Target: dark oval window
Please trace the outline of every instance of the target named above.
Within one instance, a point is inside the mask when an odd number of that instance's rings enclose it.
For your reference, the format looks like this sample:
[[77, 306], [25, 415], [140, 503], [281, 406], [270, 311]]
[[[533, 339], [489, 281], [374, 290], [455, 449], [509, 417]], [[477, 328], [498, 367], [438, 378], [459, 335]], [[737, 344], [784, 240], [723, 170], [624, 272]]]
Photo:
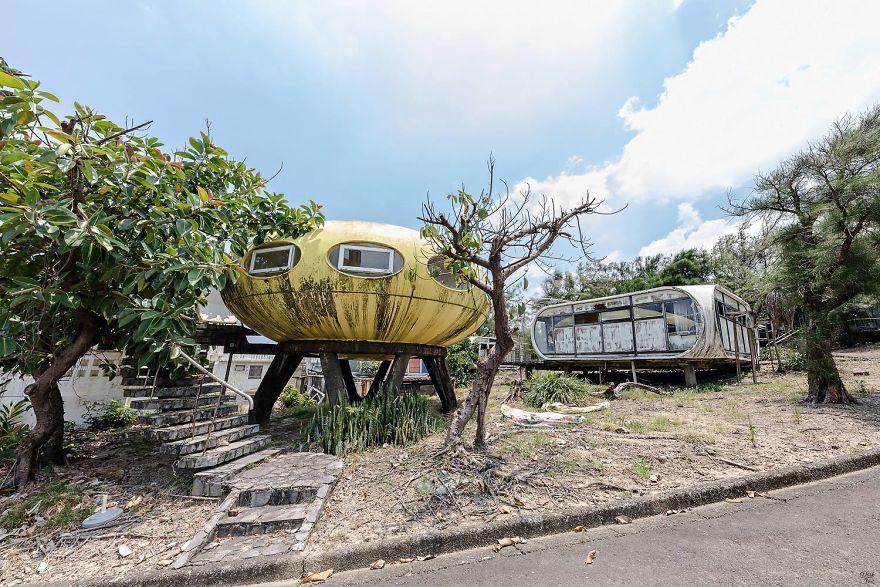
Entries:
[[402, 255], [392, 248], [371, 243], [352, 242], [339, 244], [331, 249], [329, 255], [329, 261], [334, 268], [346, 274], [363, 277], [380, 277], [395, 274], [403, 268], [404, 262]]
[[470, 283], [462, 277], [455, 275], [445, 267], [444, 259], [441, 257], [436, 257], [428, 260], [428, 270], [433, 279], [442, 285], [451, 289], [466, 290], [470, 288]]
[[250, 256], [248, 267], [248, 273], [253, 276], [266, 277], [277, 275], [287, 272], [297, 264], [300, 258], [300, 253], [299, 248], [292, 244], [267, 246], [252, 250]]

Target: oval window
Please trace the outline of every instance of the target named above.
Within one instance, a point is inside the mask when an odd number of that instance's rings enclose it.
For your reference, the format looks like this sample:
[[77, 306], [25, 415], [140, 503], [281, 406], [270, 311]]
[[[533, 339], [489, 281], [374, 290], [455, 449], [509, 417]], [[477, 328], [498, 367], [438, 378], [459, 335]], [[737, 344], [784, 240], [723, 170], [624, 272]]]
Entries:
[[332, 266], [342, 272], [350, 275], [366, 277], [380, 277], [395, 274], [403, 268], [404, 262], [402, 255], [392, 248], [370, 243], [343, 243], [332, 248], [329, 254], [329, 260]]
[[267, 277], [280, 274], [288, 271], [296, 265], [300, 258], [300, 251], [295, 245], [289, 244], [278, 246], [270, 246], [252, 250], [250, 256], [248, 274], [261, 277]]
[[470, 288], [470, 283], [462, 277], [454, 275], [450, 270], [446, 268], [443, 257], [436, 257], [428, 260], [428, 270], [433, 279], [442, 285], [451, 289], [466, 290]]

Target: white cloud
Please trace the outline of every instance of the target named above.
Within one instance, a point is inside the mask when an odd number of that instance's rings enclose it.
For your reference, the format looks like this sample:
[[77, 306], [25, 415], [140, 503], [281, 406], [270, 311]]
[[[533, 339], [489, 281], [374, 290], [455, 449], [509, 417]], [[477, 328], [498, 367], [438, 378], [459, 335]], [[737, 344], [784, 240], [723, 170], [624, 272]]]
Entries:
[[648, 256], [660, 254], [673, 254], [679, 251], [692, 248], [710, 249], [721, 237], [737, 232], [741, 222], [737, 219], [725, 219], [703, 220], [701, 216], [691, 203], [686, 202], [678, 204], [678, 226], [665, 237], [653, 241], [640, 249], [639, 256]]
[[831, 122], [847, 112], [857, 111], [880, 100], [880, 36], [875, 25], [880, 16], [880, 3], [869, 0], [842, 0], [838, 2], [759, 0], [745, 15], [731, 19], [727, 31], [696, 47], [691, 61], [682, 72], [666, 80], [657, 105], [651, 108], [640, 107], [638, 97], [629, 98], [618, 111], [624, 126], [637, 134], [624, 146], [620, 159], [578, 175], [566, 173], [539, 182], [547, 193], [559, 192], [564, 200], [577, 185], [603, 186], [626, 198], [693, 198], [708, 190], [742, 185], [761, 169], [773, 165], [793, 151], [826, 132]]
[[370, 2], [343, 0], [306, 3], [274, 0], [254, 4], [253, 17], [282, 43], [309, 54], [326, 69], [325, 75], [341, 77], [351, 86], [353, 97], [374, 94], [382, 100], [383, 115], [403, 129], [443, 131], [451, 119], [474, 131], [514, 124], [521, 127], [524, 120], [576, 107], [583, 96], [571, 89], [576, 83], [582, 87], [605, 72], [613, 75], [638, 16], [634, 2], [563, 0], [546, 5], [525, 0], [512, 0], [500, 5], [494, 2], [463, 0], [430, 3], [401, 0]]

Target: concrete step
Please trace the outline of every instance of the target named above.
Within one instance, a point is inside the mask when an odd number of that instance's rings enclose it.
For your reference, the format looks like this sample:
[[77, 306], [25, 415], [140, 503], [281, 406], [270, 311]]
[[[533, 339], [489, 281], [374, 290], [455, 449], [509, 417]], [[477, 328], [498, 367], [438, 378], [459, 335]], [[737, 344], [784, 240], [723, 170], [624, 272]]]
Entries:
[[[123, 386], [123, 393], [124, 397], [137, 398], [170, 398], [195, 397], [199, 392], [199, 385], [189, 386], [159, 387], [154, 388], [151, 386], [135, 386]], [[201, 395], [220, 393], [222, 386], [218, 383], [206, 383], [201, 386]]]
[[214, 468], [195, 473], [193, 479], [193, 486], [191, 494], [195, 496], [214, 497], [221, 497], [226, 491], [224, 484], [227, 480], [238, 473], [278, 454], [280, 449], [264, 449]]
[[204, 394], [197, 398], [193, 397], [156, 399], [150, 398], [139, 398], [131, 399], [129, 404], [132, 409], [139, 410], [150, 410], [163, 412], [167, 412], [177, 410], [190, 410], [196, 407], [196, 403], [200, 407], [212, 406], [218, 403], [218, 399], [221, 403], [236, 397], [232, 394], [218, 394]]
[[199, 381], [207, 378], [186, 377], [173, 380], [162, 376], [154, 379], [153, 374], [148, 377], [142, 375], [138, 377], [124, 376], [121, 382], [123, 386], [152, 386], [155, 380], [157, 387], [182, 386], [197, 385]]
[[146, 439], [152, 441], [169, 442], [206, 434], [210, 431], [218, 431], [248, 424], [248, 416], [243, 414], [227, 417], [219, 418], [212, 423], [211, 418], [197, 423], [193, 426], [192, 422], [178, 425], [152, 429], [147, 429], [145, 432]]
[[[254, 508], [241, 508], [237, 510], [231, 510], [217, 522], [216, 531], [216, 536], [220, 538], [232, 536], [242, 536], [266, 533], [284, 529], [296, 531], [301, 527], [309, 512], [309, 504], [296, 504], [292, 505], [270, 506]], [[237, 515], [229, 515], [233, 512]]]
[[[149, 426], [159, 428], [169, 427], [192, 422], [195, 413], [195, 421], [198, 422], [213, 419], [215, 410], [213, 406], [197, 409], [199, 410], [185, 410], [153, 414], [141, 415], [138, 418], [139, 423]], [[239, 415], [242, 409], [237, 402], [228, 402], [216, 407], [216, 415], [220, 417]]]
[[160, 454], [171, 454], [186, 455], [217, 447], [224, 446], [251, 436], [259, 432], [260, 428], [259, 424], [252, 424], [230, 428], [206, 434], [165, 443], [160, 446]]
[[181, 457], [176, 464], [177, 468], [184, 469], [203, 469], [221, 464], [255, 452], [267, 446], [272, 438], [267, 435], [256, 435], [226, 445], [210, 449], [203, 453], [194, 454]]

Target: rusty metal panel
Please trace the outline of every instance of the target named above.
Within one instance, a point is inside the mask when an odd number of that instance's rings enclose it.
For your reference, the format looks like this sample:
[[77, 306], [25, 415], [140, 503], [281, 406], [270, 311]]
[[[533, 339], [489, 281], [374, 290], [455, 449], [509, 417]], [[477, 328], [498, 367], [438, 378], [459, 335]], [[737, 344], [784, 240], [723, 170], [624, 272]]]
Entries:
[[604, 348], [606, 353], [631, 353], [633, 350], [633, 338], [632, 321], [623, 322], [607, 323], [603, 324], [603, 334]]
[[666, 350], [666, 324], [663, 318], [639, 320], [635, 322], [635, 327], [637, 351], [662, 351]]
[[578, 354], [593, 354], [602, 352], [601, 327], [597, 324], [581, 325], [576, 327], [576, 348]]
[[554, 329], [554, 339], [556, 352], [560, 354], [574, 354], [574, 327], [562, 327]]

